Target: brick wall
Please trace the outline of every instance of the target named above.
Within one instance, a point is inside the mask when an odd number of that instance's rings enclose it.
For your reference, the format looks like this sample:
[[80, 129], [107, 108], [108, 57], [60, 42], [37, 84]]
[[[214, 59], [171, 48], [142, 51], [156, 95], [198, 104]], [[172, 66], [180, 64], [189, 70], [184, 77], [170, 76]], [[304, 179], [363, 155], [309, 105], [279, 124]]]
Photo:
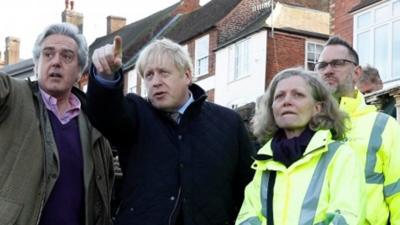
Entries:
[[178, 8], [177, 8], [173, 14], [173, 15], [182, 14], [188, 13], [193, 11], [199, 8], [200, 7], [199, 0], [182, 0], [184, 1], [180, 1], [180, 4]]
[[349, 43], [352, 44], [353, 40], [353, 17], [349, 12], [354, 6], [360, 3], [360, 0], [331, 0], [330, 8], [331, 20], [331, 28], [330, 33], [334, 35], [338, 35], [344, 39]]
[[267, 63], [266, 86], [267, 86], [275, 74], [284, 69], [291, 67], [295, 67], [299, 66], [304, 67], [304, 62], [305, 54], [304, 56], [305, 44], [305, 38], [300, 36], [278, 32], [275, 32], [273, 39], [269, 32], [267, 44]]
[[120, 29], [126, 25], [126, 18], [122, 17], [114, 16], [107, 16], [107, 34], [113, 33], [115, 31]]

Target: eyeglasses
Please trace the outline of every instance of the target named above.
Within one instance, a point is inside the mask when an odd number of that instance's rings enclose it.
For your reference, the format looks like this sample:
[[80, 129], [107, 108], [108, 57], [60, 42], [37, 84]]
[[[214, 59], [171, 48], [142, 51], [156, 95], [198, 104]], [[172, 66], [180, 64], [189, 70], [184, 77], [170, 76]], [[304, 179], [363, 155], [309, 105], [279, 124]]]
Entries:
[[59, 54], [60, 59], [63, 63], [67, 64], [69, 64], [74, 60], [75, 56], [75, 54], [72, 50], [64, 49], [60, 50], [62, 51], [57, 51], [56, 49], [50, 48], [44, 48], [43, 50], [42, 48], [41, 54], [42, 58], [46, 61], [49, 61], [53, 59], [58, 52]]
[[323, 62], [325, 61], [318, 62], [316, 63], [315, 68], [315, 69], [319, 71], [324, 70], [330, 64], [333, 69], [337, 69], [344, 66], [346, 63], [350, 63], [355, 65], [356, 67], [357, 65], [358, 64], [350, 60], [344, 59], [335, 59], [328, 62]]

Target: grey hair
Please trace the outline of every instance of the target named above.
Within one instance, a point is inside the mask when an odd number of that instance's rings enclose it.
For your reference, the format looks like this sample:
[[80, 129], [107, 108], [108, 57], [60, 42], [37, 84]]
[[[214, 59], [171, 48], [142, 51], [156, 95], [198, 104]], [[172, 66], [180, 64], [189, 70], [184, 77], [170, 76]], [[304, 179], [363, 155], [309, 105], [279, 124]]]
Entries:
[[341, 111], [336, 101], [330, 93], [320, 78], [317, 73], [298, 68], [290, 68], [280, 72], [274, 76], [265, 94], [258, 100], [255, 115], [253, 118], [252, 123], [253, 133], [261, 144], [264, 144], [270, 140], [280, 128], [278, 126], [274, 118], [272, 109], [273, 99], [277, 86], [279, 82], [290, 77], [298, 76], [304, 79], [310, 87], [312, 91], [312, 96], [316, 102], [321, 103], [321, 111], [312, 117], [308, 124], [309, 128], [315, 131], [320, 130], [330, 130], [332, 133], [333, 139], [340, 140], [345, 139], [346, 125], [347, 114]]
[[78, 47], [78, 61], [80, 68], [81, 73], [86, 69], [88, 62], [88, 48], [86, 40], [83, 35], [79, 33], [79, 29], [76, 26], [69, 23], [57, 23], [49, 26], [45, 28], [43, 32], [39, 34], [36, 40], [32, 51], [34, 63], [37, 64], [40, 56], [41, 50], [41, 46], [43, 42], [47, 37], [51, 35], [58, 34], [66, 36], [72, 38], [76, 43]]
[[142, 78], [144, 74], [144, 70], [148, 63], [154, 60], [162, 60], [164, 56], [170, 57], [173, 61], [178, 70], [183, 74], [185, 71], [189, 71], [191, 75], [193, 71], [193, 66], [192, 61], [187, 50], [177, 43], [165, 38], [156, 40], [151, 43], [142, 50], [140, 54], [136, 63], [137, 72]]
[[359, 79], [358, 82], [359, 83], [370, 82], [370, 83], [382, 85], [382, 81], [379, 74], [379, 71], [375, 68], [369, 65], [364, 66], [366, 67], [362, 67], [362, 74]]

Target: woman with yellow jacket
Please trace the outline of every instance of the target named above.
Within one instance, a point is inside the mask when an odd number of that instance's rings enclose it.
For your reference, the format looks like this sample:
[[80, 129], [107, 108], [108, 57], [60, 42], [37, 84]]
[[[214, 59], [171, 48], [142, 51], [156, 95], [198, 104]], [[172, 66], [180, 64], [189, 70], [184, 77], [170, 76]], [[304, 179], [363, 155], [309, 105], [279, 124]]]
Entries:
[[346, 115], [340, 111], [337, 104], [318, 77], [311, 72], [298, 69], [287, 69], [277, 74], [272, 81], [265, 95], [260, 99], [253, 122], [254, 133], [261, 143], [267, 143], [260, 149], [252, 167], [256, 170], [255, 176], [245, 191], [245, 198], [236, 222], [237, 225], [288, 225], [339, 224], [355, 225], [364, 223], [364, 205], [365, 201], [363, 172], [355, 154], [343, 140], [345, 139], [345, 123]]

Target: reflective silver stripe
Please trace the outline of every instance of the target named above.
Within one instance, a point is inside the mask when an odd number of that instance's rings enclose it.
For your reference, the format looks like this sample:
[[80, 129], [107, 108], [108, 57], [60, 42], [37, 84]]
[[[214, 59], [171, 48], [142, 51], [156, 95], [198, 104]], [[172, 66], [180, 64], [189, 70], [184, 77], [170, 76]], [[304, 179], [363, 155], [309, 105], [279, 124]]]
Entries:
[[365, 178], [367, 183], [372, 184], [383, 184], [384, 182], [384, 175], [381, 173], [375, 173], [374, 169], [377, 161], [377, 157], [376, 156], [377, 152], [381, 146], [382, 142], [382, 136], [381, 136], [383, 132], [389, 117], [390, 116], [383, 114], [385, 113], [379, 113], [376, 118], [373, 126], [369, 140], [367, 152], [367, 156], [365, 168]]
[[307, 190], [303, 203], [300, 215], [299, 225], [306, 225], [313, 224], [314, 219], [319, 200], [320, 195], [324, 181], [327, 168], [331, 160], [339, 147], [343, 143], [339, 142], [334, 142], [328, 145], [328, 151], [324, 153], [319, 160]]
[[325, 220], [315, 224], [316, 225], [334, 224], [335, 225], [348, 225], [348, 224], [344, 217], [340, 214], [339, 210], [337, 213], [328, 213], [327, 215], [327, 219], [325, 219]]
[[384, 186], [383, 193], [384, 191], [384, 197], [387, 198], [398, 193], [400, 193], [400, 178], [398, 181], [389, 185]]
[[260, 189], [261, 193], [260, 192], [261, 200], [260, 198], [262, 207], [261, 210], [262, 215], [266, 218], [267, 216], [267, 205], [266, 207], [267, 199], [268, 188], [269, 178], [269, 174], [271, 173], [263, 171]]
[[239, 224], [240, 225], [261, 225], [261, 221], [256, 217], [251, 217], [247, 219]]

